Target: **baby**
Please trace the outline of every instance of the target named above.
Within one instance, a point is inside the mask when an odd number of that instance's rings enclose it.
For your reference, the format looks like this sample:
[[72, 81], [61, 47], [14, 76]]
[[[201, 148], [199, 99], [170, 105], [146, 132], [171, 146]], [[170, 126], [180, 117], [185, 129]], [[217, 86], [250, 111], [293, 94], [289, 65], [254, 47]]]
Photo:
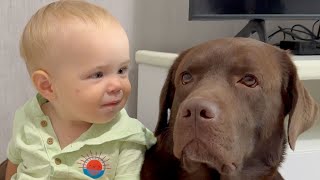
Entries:
[[25, 27], [20, 44], [20, 50], [33, 83], [38, 93], [33, 99], [29, 100], [26, 104], [16, 111], [14, 122], [13, 135], [8, 147], [8, 163], [6, 175], [6, 179], [101, 179], [132, 180], [139, 179], [139, 174], [144, 158], [145, 151], [157, 141], [152, 133], [137, 120], [129, 117], [124, 108], [131, 90], [131, 86], [128, 77], [128, 69], [130, 64], [128, 39], [125, 32], [117, 20], [110, 14], [102, 8], [84, 1], [74, 0], [61, 0], [47, 5], [36, 12]]

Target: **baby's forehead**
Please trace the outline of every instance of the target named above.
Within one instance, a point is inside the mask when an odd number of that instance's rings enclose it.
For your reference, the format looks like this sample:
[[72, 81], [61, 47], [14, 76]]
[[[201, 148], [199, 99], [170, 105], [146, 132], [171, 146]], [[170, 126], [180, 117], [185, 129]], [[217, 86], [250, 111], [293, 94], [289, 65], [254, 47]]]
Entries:
[[90, 42], [96, 40], [100, 41], [104, 38], [104, 41], [111, 41], [115, 38], [119, 39], [127, 39], [126, 33], [120, 24], [111, 22], [100, 25], [95, 24], [91, 23], [85, 23], [81, 21], [74, 20], [72, 21], [64, 22], [60, 22], [59, 27], [48, 36], [48, 41], [51, 45], [50, 46], [58, 49], [63, 48], [63, 45], [69, 44], [74, 41], [88, 44], [88, 48], [90, 48]]
[[[47, 58], [48, 55], [56, 50], [52, 49], [55, 40], [57, 42], [61, 40], [57, 38], [63, 35], [67, 37], [74, 32], [83, 29], [95, 29], [107, 29], [113, 26], [120, 26], [120, 24], [116, 18], [105, 9], [96, 5], [83, 1], [56, 1], [45, 6], [38, 10], [30, 19], [24, 29], [20, 42], [20, 53], [22, 58], [24, 59], [30, 74], [41, 67], [43, 63], [43, 59]], [[57, 49], [62, 48], [58, 46]]]
[[[79, 18], [67, 17], [66, 17], [62, 19], [57, 19], [53, 20], [48, 24], [49, 28], [48, 27], [49, 31], [48, 33], [54, 33], [71, 32], [82, 30], [82, 31], [89, 30], [103, 30], [105, 31], [109, 29], [113, 29], [118, 27], [122, 28], [119, 22], [115, 19], [113, 19], [101, 17], [101, 19], [91, 20], [87, 20]], [[46, 29], [43, 30], [46, 31]]]
[[64, 57], [69, 56], [71, 60], [76, 56], [80, 58], [87, 56], [88, 57], [93, 57], [96, 59], [105, 59], [105, 55], [112, 56], [119, 56], [119, 54], [126, 54], [129, 48], [128, 39], [126, 34], [122, 27], [116, 24], [111, 23], [103, 27], [96, 26], [95, 24], [86, 24], [82, 22], [74, 22], [67, 25], [68, 26], [64, 26], [58, 31], [54, 32], [50, 38], [50, 46], [47, 52], [52, 59], [60, 59], [60, 57]]

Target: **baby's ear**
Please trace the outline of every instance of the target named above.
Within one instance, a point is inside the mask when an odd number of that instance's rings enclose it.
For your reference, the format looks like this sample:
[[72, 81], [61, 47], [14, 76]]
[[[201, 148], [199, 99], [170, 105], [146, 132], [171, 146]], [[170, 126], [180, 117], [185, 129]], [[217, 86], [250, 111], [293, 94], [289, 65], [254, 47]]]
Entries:
[[52, 87], [52, 85], [50, 77], [48, 73], [42, 70], [38, 70], [32, 73], [32, 80], [33, 84], [37, 90], [42, 96], [50, 101], [51, 100], [55, 97], [54, 94]]

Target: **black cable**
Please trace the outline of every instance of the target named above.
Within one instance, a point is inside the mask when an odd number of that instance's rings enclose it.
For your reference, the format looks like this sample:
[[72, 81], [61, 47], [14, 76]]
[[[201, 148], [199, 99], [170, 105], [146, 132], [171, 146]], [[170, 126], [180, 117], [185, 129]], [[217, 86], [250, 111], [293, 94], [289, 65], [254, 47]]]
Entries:
[[[315, 26], [320, 20], [316, 20], [318, 21], [315, 21], [312, 27], [312, 31], [310, 30], [306, 27], [300, 24], [296, 24], [291, 27], [292, 28], [283, 28], [279, 26], [278, 25], [279, 30], [276, 31], [269, 35], [268, 38], [269, 40], [275, 35], [281, 32], [283, 33], [283, 40], [285, 40], [287, 35], [292, 36], [290, 37], [294, 40], [296, 39], [306, 41], [310, 41], [317, 42], [317, 41], [320, 37], [320, 22], [317, 34], [317, 36], [314, 32], [314, 28]], [[299, 34], [303, 34], [308, 36], [311, 38], [304, 38], [299, 35]], [[297, 29], [297, 28], [301, 28], [302, 30]]]
[[[315, 25], [320, 21], [318, 20], [317, 20], [313, 23], [312, 27], [312, 31], [314, 34], [314, 29]], [[318, 30], [318, 32], [319, 32], [319, 31]]]
[[[317, 36], [317, 39], [320, 39], [320, 22], [319, 24]], [[319, 21], [319, 20], [318, 19], [318, 21]]]
[[295, 24], [297, 25], [292, 26], [291, 31], [292, 33], [292, 30], [296, 27], [300, 27], [304, 29], [307, 33], [308, 34], [310, 35], [313, 40], [316, 39], [316, 35], [314, 33], [304, 26], [299, 24]]
[[[278, 30], [274, 32], [270, 35], [268, 37], [269, 41], [274, 35], [278, 34], [278, 33], [283, 31], [282, 27], [278, 26], [279, 30]], [[283, 37], [284, 35], [283, 39], [285, 39], [285, 33], [283, 33]]]
[[302, 40], [311, 40], [311, 41], [314, 39], [306, 39], [299, 36], [292, 32], [293, 31], [301, 33], [308, 35], [310, 35], [309, 33], [304, 31], [295, 29], [287, 28], [283, 28], [279, 26], [278, 25], [279, 30], [276, 31], [267, 37], [270, 39], [275, 35], [281, 32], [283, 33], [284, 37], [283, 39], [286, 39], [285, 35], [287, 34], [294, 38], [296, 38]]

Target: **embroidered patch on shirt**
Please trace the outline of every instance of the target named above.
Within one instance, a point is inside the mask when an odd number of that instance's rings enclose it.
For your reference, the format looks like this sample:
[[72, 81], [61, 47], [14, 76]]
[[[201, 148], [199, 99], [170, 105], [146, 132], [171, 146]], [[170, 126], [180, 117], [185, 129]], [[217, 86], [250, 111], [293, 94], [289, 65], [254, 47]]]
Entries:
[[86, 154], [86, 156], [82, 155], [83, 158], [82, 158], [78, 164], [80, 164], [84, 174], [94, 179], [97, 179], [103, 176], [103, 175], [106, 171], [107, 170], [111, 169], [108, 164], [109, 158], [107, 158], [107, 156], [96, 153], [95, 156], [90, 150], [90, 154]]

